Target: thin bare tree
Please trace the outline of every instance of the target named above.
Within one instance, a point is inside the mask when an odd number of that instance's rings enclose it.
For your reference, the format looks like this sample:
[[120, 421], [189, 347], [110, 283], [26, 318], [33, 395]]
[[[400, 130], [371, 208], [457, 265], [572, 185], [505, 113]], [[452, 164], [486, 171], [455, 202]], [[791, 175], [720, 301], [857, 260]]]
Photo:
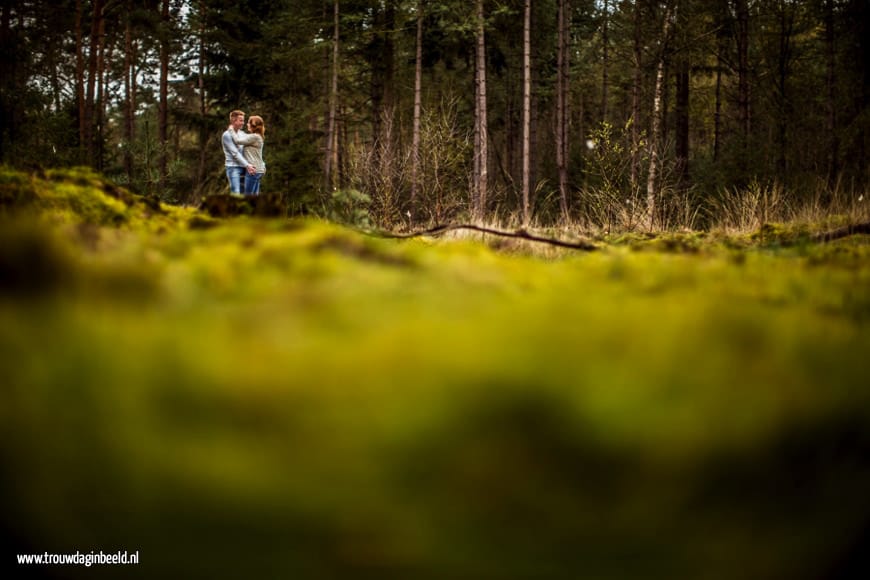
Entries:
[[422, 47], [425, 0], [417, 0], [417, 20], [415, 62], [415, 75], [413, 121], [412, 134], [411, 165], [411, 188], [410, 197], [412, 212], [416, 204], [419, 186], [418, 182], [420, 159], [420, 131], [422, 100]]
[[749, 9], [748, 0], [735, 0], [736, 20], [736, 32], [738, 87], [738, 111], [741, 133], [741, 165], [746, 166], [749, 147], [749, 142], [751, 130], [751, 101], [749, 77]]
[[531, 0], [524, 0], [523, 54], [523, 118], [522, 141], [522, 194], [523, 226], [528, 226], [530, 219], [530, 209], [529, 205], [530, 191], [530, 135], [531, 113], [531, 42], [530, 38], [531, 18]]
[[728, 31], [726, 24], [730, 17], [730, 0], [720, 2], [720, 10], [717, 15], [716, 68], [715, 95], [714, 130], [713, 157], [714, 161], [719, 161], [721, 148], [722, 134], [723, 73], [727, 65], [727, 54], [729, 43]]
[[106, 115], [106, 104], [105, 91], [107, 70], [111, 61], [111, 45], [107, 47], [106, 39], [106, 20], [105, 15], [100, 21], [98, 31], [100, 39], [98, 44], [96, 92], [94, 103], [94, 111], [95, 157], [94, 166], [98, 171], [102, 172], [104, 168], [105, 148], [104, 128]]
[[642, 77], [641, 72], [641, 66], [643, 54], [643, 48], [641, 30], [641, 13], [640, 2], [635, 1], [633, 16], [633, 50], [632, 69], [633, 75], [631, 95], [631, 125], [630, 129], [631, 137], [631, 157], [630, 178], [632, 193], [639, 191], [640, 171], [640, 134], [639, 130], [640, 116], [640, 101]]
[[126, 0], [125, 5], [124, 64], [124, 133], [125, 145], [123, 155], [123, 164], [128, 183], [132, 183], [134, 175], [133, 156], [131, 147], [133, 142], [135, 127], [134, 121], [135, 105], [136, 78], [134, 73], [135, 67], [134, 40], [133, 41], [132, 20], [133, 0]]
[[657, 181], [661, 163], [660, 158], [662, 123], [662, 117], [664, 85], [664, 71], [669, 37], [671, 32], [673, 15], [673, 3], [669, 0], [666, 4], [662, 28], [662, 32], [657, 59], [656, 74], [649, 145], [650, 153], [649, 170], [647, 178], [647, 223], [650, 230], [654, 225], [655, 217], [658, 210], [657, 203]]
[[86, 126], [85, 83], [84, 42], [83, 22], [84, 18], [84, 11], [83, 0], [76, 0], [75, 35], [75, 49], [76, 53], [75, 64], [75, 88], [78, 119], [79, 139], [79, 161], [84, 162], [86, 157], [85, 126]]
[[339, 48], [340, 32], [339, 19], [340, 15], [339, 0], [334, 0], [333, 7], [333, 52], [331, 76], [331, 84], [329, 94], [328, 124], [326, 135], [326, 151], [324, 169], [325, 184], [327, 191], [336, 187], [335, 175], [337, 168], [337, 151], [338, 137], [336, 127], [336, 120], [338, 105]]
[[486, 60], [485, 27], [485, 19], [483, 5], [483, 0], [477, 0], [476, 7], [476, 24], [477, 28], [476, 37], [475, 80], [476, 80], [474, 145], [475, 145], [474, 164], [474, 192], [473, 211], [476, 219], [483, 219], [485, 214], [488, 180], [488, 134], [487, 111]]
[[167, 176], [168, 156], [168, 94], [170, 47], [169, 37], [170, 33], [170, 0], [161, 0], [161, 6], [159, 36], [159, 51], [160, 69], [158, 115], [158, 138], [160, 150], [158, 165], [160, 190], [161, 194], [165, 193]]
[[837, 131], [836, 100], [837, 91], [836, 66], [836, 53], [834, 17], [834, 0], [825, 0], [824, 10], [825, 14], [825, 34], [827, 78], [827, 105], [828, 113], [827, 126], [829, 138], [828, 180], [829, 186], [834, 187], [839, 176], [839, 140]]
[[602, 122], [608, 122], [608, 108], [609, 68], [609, 15], [609, 0], [604, 0], [603, 4], [602, 25], [602, 99], [601, 103], [602, 111]]
[[88, 165], [93, 165], [95, 158], [94, 146], [95, 142], [94, 136], [95, 120], [95, 105], [96, 83], [100, 64], [99, 60], [101, 36], [100, 30], [105, 4], [103, 0], [94, 0], [90, 34], [84, 104], [83, 109], [83, 131], [80, 138], [84, 141], [85, 153], [85, 160]]
[[675, 115], [675, 170], [678, 186], [683, 189], [689, 186], [690, 134], [690, 87], [691, 73], [690, 58], [688, 54], [688, 36], [689, 16], [686, 9], [689, 0], [677, 0], [675, 19], [675, 34], [679, 34], [681, 40], [677, 55]]
[[205, 85], [205, 78], [208, 73], [206, 54], [206, 43], [205, 38], [206, 32], [207, 0], [199, 0], [198, 49], [198, 78], [197, 83], [199, 95], [199, 110], [200, 116], [199, 139], [200, 153], [198, 171], [198, 190], [195, 198], [190, 201], [196, 204], [203, 195], [206, 180], [208, 128], [207, 120], [208, 108], [208, 103]]
[[570, 78], [570, 30], [571, 14], [570, 0], [559, 0], [558, 9], [558, 19], [556, 110], [556, 161], [558, 174], [560, 198], [560, 207], [563, 219], [567, 223], [569, 219], [568, 186], [568, 174], [567, 167], [569, 147], [569, 111], [568, 113]]

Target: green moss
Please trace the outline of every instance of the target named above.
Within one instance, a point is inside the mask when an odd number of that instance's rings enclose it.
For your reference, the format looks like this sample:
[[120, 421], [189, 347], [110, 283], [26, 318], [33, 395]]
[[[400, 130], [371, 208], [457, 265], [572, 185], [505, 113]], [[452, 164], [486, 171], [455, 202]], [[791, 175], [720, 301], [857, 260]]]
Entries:
[[607, 235], [602, 237], [602, 241], [615, 246], [626, 246], [631, 247], [648, 243], [656, 238], [656, 234], [643, 232], [628, 232], [614, 235]]
[[677, 232], [663, 233], [634, 232], [611, 236], [605, 236], [602, 240], [613, 247], [625, 247], [639, 251], [653, 251], [669, 253], [696, 253], [708, 249], [710, 245], [707, 240], [707, 235], [703, 232]]
[[11, 477], [0, 480], [0, 506], [10, 521], [25, 522], [20, 543], [42, 548], [87, 540], [90, 546], [142, 550], [146, 575], [174, 577], [569, 578], [581, 576], [628, 578], [813, 578], [836, 564], [867, 521], [870, 480], [870, 395], [866, 388], [866, 353], [870, 351], [870, 243], [865, 235], [822, 245], [780, 246], [747, 238], [687, 233], [629, 236], [597, 252], [562, 254], [558, 260], [501, 252], [471, 240], [382, 240], [322, 221], [215, 217], [112, 195], [90, 174], [6, 179], [34, 192], [35, 203], [0, 226], [0, 272], [16, 283], [0, 297], [0, 363], [4, 396], [0, 411], [0, 456]]
[[0, 211], [3, 215], [7, 215], [16, 211], [16, 209], [28, 207], [36, 201], [36, 192], [31, 178], [25, 174], [11, 169], [3, 165], [0, 169]]
[[65, 224], [74, 225], [82, 223], [113, 228], [126, 227], [154, 231], [159, 228], [176, 227], [194, 212], [163, 206], [157, 200], [136, 195], [115, 185], [87, 168], [77, 168], [47, 171], [43, 176], [29, 175], [7, 168], [0, 171], [0, 206], [5, 215], [16, 215], [27, 213]]
[[780, 246], [790, 246], [802, 243], [808, 243], [812, 234], [809, 225], [804, 223], [782, 224], [778, 224], [764, 223], [758, 231], [751, 234], [749, 238], [763, 246], [773, 247]]

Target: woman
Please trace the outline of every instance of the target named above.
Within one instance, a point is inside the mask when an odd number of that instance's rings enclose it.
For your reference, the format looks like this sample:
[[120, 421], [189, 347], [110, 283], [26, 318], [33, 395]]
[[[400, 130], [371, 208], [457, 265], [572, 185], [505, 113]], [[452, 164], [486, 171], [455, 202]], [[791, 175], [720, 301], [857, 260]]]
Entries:
[[263, 150], [265, 129], [263, 119], [253, 114], [247, 121], [247, 134], [241, 131], [234, 133], [233, 140], [236, 144], [244, 146], [243, 155], [249, 166], [253, 166], [253, 170], [249, 167], [244, 183], [244, 195], [258, 195], [260, 191], [260, 181], [266, 170], [266, 166], [262, 154]]

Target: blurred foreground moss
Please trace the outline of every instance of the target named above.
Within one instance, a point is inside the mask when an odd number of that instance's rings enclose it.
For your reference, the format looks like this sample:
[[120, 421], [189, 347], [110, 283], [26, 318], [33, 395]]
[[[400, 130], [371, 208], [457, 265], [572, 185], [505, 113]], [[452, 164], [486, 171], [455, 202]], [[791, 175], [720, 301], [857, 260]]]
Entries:
[[[228, 220], [206, 229], [190, 227], [194, 212], [114, 202], [97, 176], [32, 178], [3, 176], [3, 199], [23, 199], [8, 183], [33, 188], [42, 202], [5, 204], [0, 240], [0, 267], [4, 282], [0, 311], [2, 504], [7, 562], [18, 552], [141, 551], [141, 565], [108, 571], [126, 577], [373, 578], [866, 578], [870, 504], [870, 395], [866, 386], [870, 337], [870, 246], [866, 237], [786, 251], [708, 249], [693, 239], [691, 252], [634, 252], [620, 247], [548, 260], [498, 254], [474, 242], [384, 241], [318, 222]], [[72, 188], [90, 188], [94, 207], [43, 201]], [[91, 577], [93, 568], [56, 566], [37, 570], [50, 577]]]

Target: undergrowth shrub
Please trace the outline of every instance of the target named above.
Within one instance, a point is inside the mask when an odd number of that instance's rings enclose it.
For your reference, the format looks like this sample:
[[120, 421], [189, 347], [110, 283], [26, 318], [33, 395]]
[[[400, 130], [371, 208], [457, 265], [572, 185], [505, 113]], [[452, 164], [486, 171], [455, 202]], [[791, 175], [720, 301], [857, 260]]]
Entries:
[[[364, 144], [352, 143], [349, 147], [348, 157], [349, 163], [350, 188], [369, 199], [365, 204], [368, 215], [365, 221], [371, 221], [380, 227], [390, 229], [401, 220], [402, 207], [406, 204], [406, 184], [408, 180], [409, 164], [408, 156], [402, 154], [397, 146], [394, 115], [390, 110], [381, 114], [380, 129], [372, 143]], [[355, 218], [351, 223], [359, 222], [360, 218]], [[333, 192], [330, 202], [335, 203]]]
[[420, 169], [418, 176], [418, 195], [414, 206], [411, 210], [418, 218], [432, 224], [451, 221], [468, 210], [470, 185], [468, 178], [471, 174], [473, 148], [471, 138], [459, 125], [458, 98], [442, 100], [436, 107], [425, 109], [422, 114], [421, 122]]
[[331, 221], [348, 225], [367, 228], [371, 226], [370, 211], [372, 201], [370, 196], [356, 189], [340, 189], [332, 192], [323, 208], [324, 217]]
[[589, 164], [587, 174], [589, 181], [580, 189], [579, 212], [579, 220], [585, 227], [600, 228], [606, 231], [633, 231], [641, 225], [646, 213], [644, 197], [639, 184], [639, 176], [635, 175], [633, 181], [631, 168], [632, 158], [641, 156], [646, 143], [642, 138], [637, 145], [637, 149], [632, 148], [629, 132], [631, 127], [630, 122], [622, 127], [617, 128], [605, 121], [594, 131], [586, 142]]
[[468, 133], [459, 125], [458, 98], [447, 98], [431, 107], [423, 108], [420, 131], [420, 157], [418, 166], [416, 199], [411, 200], [411, 153], [399, 153], [393, 117], [387, 114], [382, 117], [380, 134], [370, 143], [351, 146], [349, 153], [350, 179], [348, 189], [337, 198], [333, 192], [326, 199], [326, 217], [336, 216], [339, 222], [360, 224], [363, 216], [356, 211], [364, 207], [368, 214], [367, 221], [384, 228], [392, 228], [401, 225], [412, 227], [451, 221], [466, 212], [469, 204], [469, 180], [472, 157], [472, 146]]

